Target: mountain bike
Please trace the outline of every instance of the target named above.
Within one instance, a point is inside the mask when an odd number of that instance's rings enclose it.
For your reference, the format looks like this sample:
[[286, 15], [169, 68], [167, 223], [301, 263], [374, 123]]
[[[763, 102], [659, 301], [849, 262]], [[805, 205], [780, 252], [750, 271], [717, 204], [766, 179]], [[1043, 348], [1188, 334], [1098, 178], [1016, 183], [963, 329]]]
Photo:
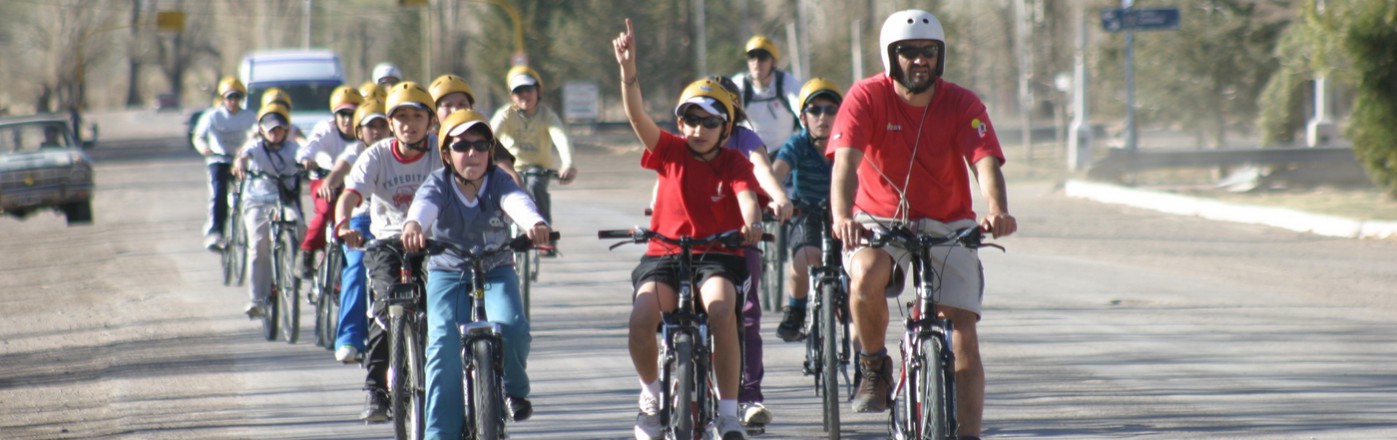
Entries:
[[[373, 310], [375, 324], [385, 327], [389, 348], [389, 365], [387, 373], [387, 388], [389, 393], [390, 409], [396, 439], [401, 440], [422, 438], [425, 426], [425, 350], [426, 328], [425, 301], [425, 280], [415, 275], [413, 260], [419, 260], [426, 252], [408, 252], [403, 248], [400, 235], [372, 240], [364, 248], [365, 252], [388, 252], [400, 259], [399, 281], [391, 285], [388, 292], [375, 292]], [[385, 317], [379, 311], [386, 312], [387, 323], [380, 320]]]
[[[529, 317], [531, 312], [531, 284], [537, 281], [541, 261], [538, 249], [531, 246], [515, 253], [515, 270], [519, 281], [520, 291], [523, 301], [525, 317]], [[559, 179], [559, 173], [555, 170], [534, 166], [519, 172], [520, 177], [524, 180], [524, 190], [529, 193], [531, 197], [537, 197], [529, 190], [532, 182], [538, 179]], [[524, 232], [511, 222], [511, 233], [516, 236]], [[554, 252], [557, 250], [550, 247]]]
[[816, 394], [821, 397], [824, 413], [824, 428], [830, 439], [838, 439], [840, 435], [840, 404], [839, 380], [842, 375], [845, 384], [850, 384], [846, 394], [851, 398], [854, 390], [850, 382], [847, 370], [851, 354], [850, 315], [848, 291], [848, 278], [842, 267], [842, 245], [831, 233], [831, 221], [828, 200], [819, 204], [799, 207], [803, 215], [814, 216], [819, 220], [815, 223], [821, 232], [821, 266], [809, 268], [810, 310], [814, 317], [806, 324], [806, 356], [802, 367], [804, 374], [815, 376]]
[[[707, 314], [702, 308], [696, 290], [692, 266], [694, 258], [693, 248], [709, 244], [715, 244], [731, 249], [742, 249], [743, 235], [736, 229], [700, 239], [684, 236], [676, 238], [668, 237], [648, 229], [638, 227], [631, 229], [598, 231], [598, 239], [625, 239], [609, 247], [613, 249], [626, 244], [641, 244], [656, 240], [680, 247], [678, 301], [674, 311], [662, 313], [660, 356], [661, 363], [659, 415], [667, 439], [704, 439], [704, 430], [717, 418], [718, 385], [712, 365], [712, 336], [708, 328]], [[772, 239], [771, 234], [763, 234], [763, 241]], [[742, 304], [741, 291], [735, 304]], [[738, 325], [740, 342], [742, 325]]]
[[900, 346], [902, 361], [901, 374], [893, 391], [894, 406], [890, 414], [890, 431], [895, 439], [955, 439], [958, 426], [955, 407], [954, 358], [951, 346], [952, 322], [936, 314], [936, 298], [940, 288], [940, 274], [930, 253], [939, 248], [949, 253], [960, 247], [973, 250], [985, 247], [994, 247], [1003, 250], [1003, 246], [982, 242], [983, 235], [978, 226], [956, 230], [941, 236], [917, 233], [902, 224], [894, 224], [886, 228], [876, 228], [868, 232], [868, 244], [874, 248], [894, 243], [906, 249], [911, 258], [912, 282], [917, 295], [906, 307], [905, 330]]
[[[317, 345], [333, 351], [336, 339], [339, 316], [341, 278], [345, 260], [343, 248], [332, 240], [328, 240], [323, 257], [320, 261], [312, 284], [311, 297], [314, 301], [316, 313], [315, 332]], [[334, 237], [334, 224], [326, 224], [326, 237]]]
[[225, 241], [220, 253], [223, 272], [223, 282], [225, 286], [241, 285], [245, 282], [247, 257], [246, 236], [246, 231], [241, 212], [241, 180], [230, 177], [228, 193], [228, 214], [224, 226], [223, 234]]
[[[528, 236], [522, 234], [509, 241], [495, 246], [467, 250], [455, 249], [471, 263], [471, 315], [468, 321], [458, 321], [461, 338], [460, 353], [463, 369], [464, 409], [465, 431], [462, 438], [468, 439], [491, 440], [506, 438], [506, 423], [509, 418], [505, 408], [503, 353], [503, 334], [498, 323], [490, 322], [486, 313], [485, 300], [486, 270], [483, 263], [498, 254], [506, 252], [518, 253], [534, 247]], [[429, 255], [439, 253], [453, 245], [428, 239], [427, 246]], [[560, 237], [559, 233], [552, 232], [549, 238], [554, 241]]]
[[269, 237], [271, 241], [272, 271], [272, 287], [262, 317], [265, 340], [272, 341], [276, 339], [279, 327], [282, 336], [289, 345], [298, 341], [300, 304], [299, 299], [300, 280], [295, 274], [300, 240], [298, 236], [299, 216], [288, 218], [286, 211], [293, 208], [299, 212], [298, 193], [294, 190], [286, 190], [284, 181], [295, 179], [297, 183], [291, 186], [299, 189], [299, 179], [304, 175], [304, 171], [281, 175], [275, 175], [254, 171], [247, 171], [245, 182], [255, 178], [273, 179], [279, 189], [274, 209], [270, 212]]

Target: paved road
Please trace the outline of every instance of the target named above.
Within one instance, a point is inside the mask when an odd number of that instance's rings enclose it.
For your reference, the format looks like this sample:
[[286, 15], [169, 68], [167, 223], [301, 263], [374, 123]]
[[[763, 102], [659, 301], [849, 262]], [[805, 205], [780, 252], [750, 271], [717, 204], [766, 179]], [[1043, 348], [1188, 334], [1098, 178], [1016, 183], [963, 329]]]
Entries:
[[[1397, 438], [1397, 322], [1397, 242], [1322, 238], [1256, 226], [1215, 223], [1065, 198], [1050, 182], [1011, 182], [1012, 203], [1024, 230], [1003, 242], [1010, 252], [983, 254], [989, 283], [982, 334], [989, 379], [986, 434], [995, 438]], [[107, 142], [98, 148], [96, 225], [68, 229], [57, 215], [41, 214], [28, 220], [0, 219], [0, 424], [1, 439], [111, 438], [251, 438], [340, 439], [391, 437], [388, 426], [359, 424], [361, 369], [334, 364], [329, 353], [310, 344], [266, 343], [241, 313], [246, 290], [221, 286], [216, 256], [199, 248], [205, 190], [201, 163], [174, 138]], [[581, 155], [579, 184], [554, 188], [565, 258], [547, 261], [535, 302], [534, 347], [530, 365], [537, 410], [534, 420], [510, 427], [515, 438], [574, 439], [626, 438], [633, 420], [636, 383], [624, 349], [628, 275], [641, 250], [635, 247], [608, 252], [593, 231], [647, 223], [639, 210], [648, 197], [650, 176], [638, 168], [638, 153], [619, 142], [593, 140], [615, 148], [589, 148]], [[767, 399], [777, 418], [762, 439], [818, 438], [820, 410], [810, 379], [799, 375], [800, 347], [779, 342], [771, 332], [780, 316], [766, 316]], [[885, 438], [885, 416], [844, 413], [846, 438]]]

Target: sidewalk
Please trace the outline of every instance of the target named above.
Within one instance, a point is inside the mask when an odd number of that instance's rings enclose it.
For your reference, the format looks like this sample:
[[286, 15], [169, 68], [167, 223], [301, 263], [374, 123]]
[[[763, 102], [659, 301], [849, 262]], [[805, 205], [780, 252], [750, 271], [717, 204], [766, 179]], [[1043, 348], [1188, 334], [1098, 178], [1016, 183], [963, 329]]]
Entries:
[[1318, 214], [1283, 208], [1236, 204], [1103, 183], [1075, 179], [1065, 182], [1065, 192], [1068, 197], [1082, 198], [1099, 202], [1123, 205], [1177, 215], [1193, 216], [1213, 220], [1263, 225], [1333, 237], [1368, 239], [1386, 239], [1397, 238], [1397, 222], [1363, 220]]

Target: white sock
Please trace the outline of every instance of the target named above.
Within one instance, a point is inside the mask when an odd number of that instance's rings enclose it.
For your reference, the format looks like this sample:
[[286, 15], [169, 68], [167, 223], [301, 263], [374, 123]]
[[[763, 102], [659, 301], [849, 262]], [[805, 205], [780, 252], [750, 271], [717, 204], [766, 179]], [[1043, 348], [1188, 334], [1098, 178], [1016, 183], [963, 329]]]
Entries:
[[657, 400], [659, 399], [660, 393], [660, 382], [657, 380], [651, 383], [646, 383], [641, 380], [642, 389], [642, 393], [643, 393]]
[[723, 417], [737, 418], [738, 403], [736, 399], [720, 399], [718, 407], [719, 415]]

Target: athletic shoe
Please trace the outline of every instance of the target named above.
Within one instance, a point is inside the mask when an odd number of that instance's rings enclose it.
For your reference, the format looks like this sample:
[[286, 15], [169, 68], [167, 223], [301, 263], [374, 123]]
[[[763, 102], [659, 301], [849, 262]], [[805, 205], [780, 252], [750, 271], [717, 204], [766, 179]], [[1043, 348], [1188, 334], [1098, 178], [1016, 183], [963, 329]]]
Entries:
[[314, 276], [315, 270], [315, 255], [313, 251], [306, 251], [302, 250], [300, 254], [299, 278], [303, 280], [309, 280]]
[[367, 393], [365, 406], [359, 418], [368, 423], [382, 423], [388, 421], [390, 418], [388, 414], [389, 400], [386, 392], [370, 389]]
[[859, 382], [852, 406], [854, 411], [859, 413], [882, 412], [888, 409], [890, 397], [890, 389], [892, 378], [892, 362], [889, 356], [884, 353], [869, 355], [860, 353], [857, 358], [860, 365]]
[[531, 417], [533, 410], [531, 402], [526, 398], [511, 396], [506, 396], [506, 406], [512, 421], [519, 422], [527, 420]]
[[763, 404], [759, 402], [751, 402], [744, 404], [740, 412], [741, 416], [741, 423], [743, 426], [758, 425], [765, 425], [771, 422], [772, 418], [771, 412], [765, 408]]
[[262, 303], [258, 301], [250, 301], [245, 307], [245, 313], [251, 321], [264, 317], [265, 311]]
[[776, 330], [777, 334], [783, 341], [788, 342], [803, 340], [805, 336], [802, 331], [805, 323], [807, 309], [804, 307], [796, 307], [788, 306], [784, 308], [783, 317]]
[[355, 346], [349, 345], [342, 345], [335, 350], [335, 359], [340, 362], [346, 364], [351, 364], [359, 361], [359, 351]]
[[721, 440], [747, 440], [748, 438], [746, 431], [739, 420], [735, 417], [720, 416], [717, 423], [717, 429], [721, 436]]
[[639, 401], [639, 411], [634, 429], [634, 433], [637, 440], [657, 440], [661, 438], [663, 427], [661, 424], [659, 414], [659, 403], [657, 399], [642, 392]]
[[223, 238], [220, 232], [215, 232], [206, 235], [204, 242], [205, 248], [212, 252], [221, 252], [223, 247]]

